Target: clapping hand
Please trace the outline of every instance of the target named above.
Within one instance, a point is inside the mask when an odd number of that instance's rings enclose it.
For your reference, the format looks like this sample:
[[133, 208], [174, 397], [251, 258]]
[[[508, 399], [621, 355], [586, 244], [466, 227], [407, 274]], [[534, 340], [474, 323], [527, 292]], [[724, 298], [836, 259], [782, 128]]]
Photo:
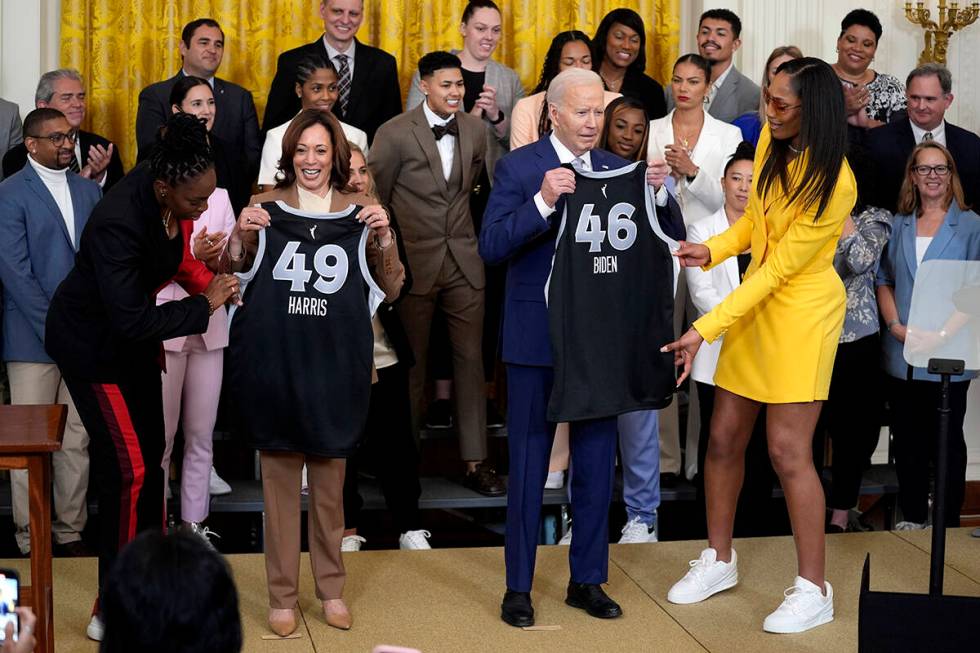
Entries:
[[111, 160], [114, 149], [114, 145], [110, 143], [107, 148], [100, 145], [92, 145], [89, 149], [86, 165], [80, 169], [79, 175], [97, 182], [101, 181]]
[[474, 106], [470, 113], [479, 117], [483, 115], [489, 120], [495, 120], [499, 117], [500, 111], [499, 107], [496, 101], [496, 90], [494, 87], [484, 84], [483, 89], [474, 104]]
[[672, 174], [679, 180], [684, 177], [689, 177], [697, 175], [698, 169], [691, 159], [688, 151], [685, 147], [674, 144], [665, 146], [664, 155], [666, 162], [670, 167]]

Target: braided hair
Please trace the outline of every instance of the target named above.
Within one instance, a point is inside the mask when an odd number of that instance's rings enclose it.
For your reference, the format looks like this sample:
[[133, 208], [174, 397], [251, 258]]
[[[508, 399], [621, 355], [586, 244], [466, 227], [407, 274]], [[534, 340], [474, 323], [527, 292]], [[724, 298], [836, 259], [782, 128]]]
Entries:
[[[591, 52], [592, 44], [588, 36], [579, 30], [568, 30], [559, 33], [553, 39], [545, 57], [539, 81], [533, 92], [535, 93], [546, 91], [551, 81], [559, 72], [562, 53], [564, 47], [568, 42], [582, 41]], [[537, 125], [539, 137], [551, 130], [551, 124], [547, 101], [544, 101]]]
[[199, 119], [192, 115], [183, 113], [172, 114], [157, 136], [157, 142], [149, 158], [150, 165], [155, 178], [162, 180], [172, 187], [198, 176], [214, 165], [214, 155], [208, 142], [206, 127]]

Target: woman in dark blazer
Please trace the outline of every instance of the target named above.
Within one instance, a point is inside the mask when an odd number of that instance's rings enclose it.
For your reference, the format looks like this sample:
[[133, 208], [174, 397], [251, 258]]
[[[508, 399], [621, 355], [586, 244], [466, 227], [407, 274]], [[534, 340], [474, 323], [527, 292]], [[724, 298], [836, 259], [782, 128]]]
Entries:
[[[99, 566], [100, 589], [118, 551], [140, 531], [160, 527], [164, 524], [163, 478], [161, 459], [164, 443], [161, 382], [162, 340], [206, 331], [210, 315], [239, 291], [237, 278], [219, 274], [205, 286], [177, 274], [187, 243], [179, 222], [197, 219], [207, 206], [207, 199], [216, 187], [213, 161], [204, 126], [193, 116], [176, 115], [166, 125], [154, 154], [130, 173], [96, 205], [84, 231], [75, 266], [53, 295], [47, 316], [45, 342], [48, 353], [58, 365], [90, 438], [92, 484], [98, 497], [100, 525]], [[190, 297], [158, 306], [153, 295], [172, 278], [184, 286]], [[101, 639], [102, 624], [97, 610], [87, 632], [92, 639]]]
[[[927, 261], [938, 259], [967, 262], [980, 260], [980, 216], [966, 208], [956, 166], [950, 152], [935, 140], [918, 144], [908, 159], [891, 235], [880, 261], [876, 282], [878, 306], [887, 331], [882, 337], [884, 369], [890, 378], [888, 400], [893, 413], [892, 428], [902, 521], [896, 523], [896, 530], [918, 530], [927, 526], [931, 462], [935, 456], [941, 379], [923, 367], [909, 367], [904, 357], [906, 339], [913, 339], [911, 351], [927, 352], [934, 358], [963, 358], [959, 352], [969, 349], [970, 329], [964, 328], [969, 320], [950, 304], [934, 311], [930, 329], [908, 329], [913, 290], [917, 277], [923, 282], [919, 268]], [[963, 429], [967, 404], [967, 390], [976, 373], [970, 371], [952, 379], [949, 396], [950, 407], [946, 512], [946, 526], [958, 527], [964, 497], [967, 453]]]
[[645, 53], [646, 35], [644, 23], [640, 15], [631, 9], [619, 8], [608, 13], [601, 21], [592, 42], [593, 53], [592, 60], [593, 69], [602, 78], [605, 90], [636, 98], [643, 103], [649, 119], [655, 120], [668, 114], [663, 86], [645, 73], [646, 57]]

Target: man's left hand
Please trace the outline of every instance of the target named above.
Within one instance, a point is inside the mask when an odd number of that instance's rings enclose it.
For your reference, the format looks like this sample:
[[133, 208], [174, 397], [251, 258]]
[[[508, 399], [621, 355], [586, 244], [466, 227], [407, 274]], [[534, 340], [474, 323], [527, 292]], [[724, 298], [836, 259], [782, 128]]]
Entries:
[[85, 177], [97, 182], [102, 182], [108, 166], [111, 161], [114, 149], [114, 145], [111, 142], [107, 148], [97, 144], [90, 147], [86, 164], [79, 172], [80, 176]]

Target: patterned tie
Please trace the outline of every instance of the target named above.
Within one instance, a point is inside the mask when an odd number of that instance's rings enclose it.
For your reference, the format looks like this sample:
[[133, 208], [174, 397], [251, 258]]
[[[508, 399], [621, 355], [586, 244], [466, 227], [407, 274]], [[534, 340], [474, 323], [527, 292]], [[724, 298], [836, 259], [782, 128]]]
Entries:
[[922, 141], [924, 142], [933, 140], [934, 137], [932, 132], [926, 132], [923, 136]]
[[80, 172], [79, 162], [73, 149], [71, 159], [69, 165], [69, 170], [77, 174]]
[[342, 113], [346, 118], [348, 108], [351, 83], [351, 73], [348, 61], [348, 56], [345, 54], [338, 54], [335, 58], [339, 64], [338, 68], [339, 80], [338, 87], [340, 108]]

